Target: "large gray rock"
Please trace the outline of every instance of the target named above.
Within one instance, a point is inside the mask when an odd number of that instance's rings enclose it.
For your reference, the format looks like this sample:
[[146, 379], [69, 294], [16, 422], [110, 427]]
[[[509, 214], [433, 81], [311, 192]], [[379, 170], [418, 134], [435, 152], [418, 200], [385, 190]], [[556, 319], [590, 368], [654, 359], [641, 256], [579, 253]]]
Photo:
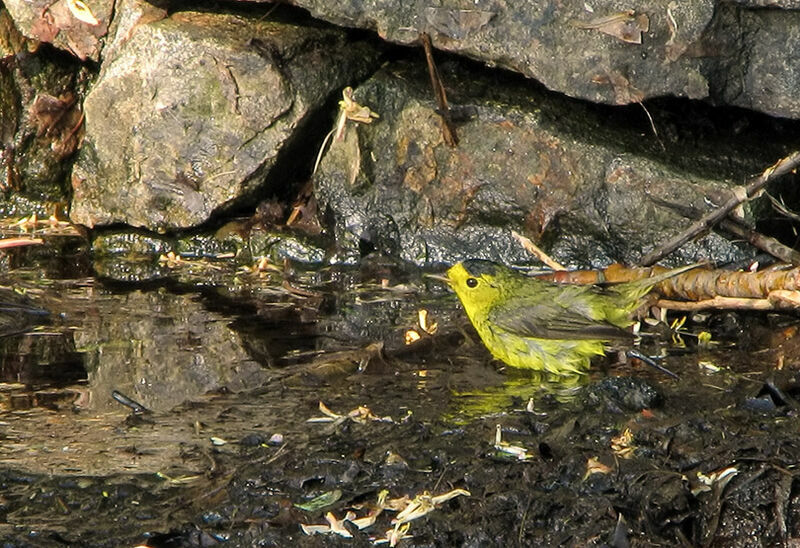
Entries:
[[738, 17], [744, 34], [741, 41], [742, 51], [732, 62], [724, 90], [725, 102], [782, 117], [800, 118], [800, 12], [775, 10], [731, 10], [730, 18]]
[[724, 0], [697, 0], [690, 2], [646, 0], [624, 5], [580, 0], [532, 0], [508, 3], [494, 0], [456, 0], [444, 3], [432, 0], [351, 0], [343, 3], [326, 0], [290, 0], [318, 17], [341, 25], [371, 29], [387, 40], [403, 44], [418, 44], [420, 32], [429, 33], [435, 47], [509, 69], [539, 80], [548, 88], [578, 98], [611, 104], [625, 104], [666, 95], [696, 99], [710, 98], [784, 117], [800, 118], [800, 75], [796, 47], [800, 34], [800, 12], [781, 8], [798, 8], [800, 3], [793, 1], [744, 0], [734, 3]]
[[[664, 131], [664, 150], [638, 127], [618, 122], [621, 114], [613, 115], [578, 102], [545, 94], [516, 82], [478, 78], [468, 70], [443, 71], [457, 113], [469, 118], [458, 126], [459, 146], [446, 147], [424, 68], [390, 64], [356, 90], [355, 99], [381, 115], [369, 125], [349, 123], [341, 139], [334, 140], [315, 177], [317, 199], [332, 215], [343, 259], [356, 259], [360, 253], [374, 249], [417, 263], [451, 263], [469, 256], [516, 263], [531, 260], [511, 234], [512, 229], [542, 244], [566, 264], [598, 266], [616, 259], [632, 262], [691, 222], [682, 216], [688, 210], [706, 211], [709, 203], [718, 203], [730, 194], [731, 178], [739, 181], [768, 163], [756, 157], [752, 144], [713, 139], [691, 140], [680, 132]], [[747, 254], [725, 238], [712, 234], [684, 247], [674, 260], [693, 260], [698, 254], [722, 261], [741, 259]]]
[[[239, 203], [259, 189], [264, 190], [264, 178], [280, 152], [298, 138], [299, 127], [335, 92], [372, 68], [377, 57], [374, 48], [363, 42], [348, 42], [344, 32], [283, 24], [229, 15], [183, 12], [169, 18], [132, 27], [124, 40], [115, 41], [113, 57], [105, 60], [100, 77], [85, 100], [86, 139], [73, 172], [74, 197], [70, 216], [74, 222], [89, 226], [120, 223], [160, 230], [185, 228], [201, 224], [214, 213]], [[280, 186], [285, 174], [275, 174], [269, 182]]]

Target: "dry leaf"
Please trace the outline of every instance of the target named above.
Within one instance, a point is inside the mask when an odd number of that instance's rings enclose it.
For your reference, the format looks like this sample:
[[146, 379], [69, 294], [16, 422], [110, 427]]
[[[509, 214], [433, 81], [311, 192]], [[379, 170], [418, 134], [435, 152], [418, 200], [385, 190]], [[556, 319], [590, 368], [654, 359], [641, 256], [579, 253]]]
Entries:
[[49, 12], [43, 14], [37, 19], [33, 23], [31, 27], [30, 33], [32, 37], [42, 42], [46, 42], [51, 43], [58, 34], [60, 30], [58, 26], [54, 24], [53, 19]]
[[618, 457], [625, 459], [633, 457], [636, 447], [633, 443], [634, 436], [632, 431], [627, 427], [623, 432], [617, 436], [611, 439], [611, 448]]
[[394, 528], [386, 531], [384, 538], [372, 540], [374, 545], [388, 544], [391, 547], [397, 546], [400, 540], [414, 538], [406, 533], [410, 527], [409, 523], [404, 524], [399, 524]]
[[425, 10], [425, 18], [429, 25], [439, 33], [448, 37], [458, 39], [462, 39], [477, 32], [483, 27], [489, 23], [496, 13], [492, 11], [469, 9], [455, 9], [440, 7], [427, 7]]
[[528, 460], [534, 457], [529, 453], [527, 448], [520, 446], [511, 444], [502, 440], [502, 428], [499, 423], [496, 428], [494, 448], [499, 452], [511, 455], [515, 457], [519, 460]]
[[583, 478], [585, 480], [590, 476], [594, 474], [609, 474], [612, 470], [610, 467], [604, 464], [596, 457], [592, 457], [587, 460], [587, 467], [586, 472]]
[[569, 23], [580, 29], [597, 30], [614, 37], [626, 43], [638, 44], [642, 44], [642, 33], [649, 31], [649, 19], [647, 15], [642, 13], [636, 14], [634, 10], [625, 10], [625, 11], [607, 16], [595, 18], [586, 22], [573, 20]]
[[735, 466], [730, 466], [708, 474], [698, 471], [696, 475], [698, 482], [691, 487], [691, 493], [695, 496], [701, 493], [711, 491], [717, 485], [720, 490], [724, 488], [739, 472]]
[[415, 343], [421, 339], [421, 335], [415, 329], [410, 329], [405, 332], [404, 340], [406, 345], [410, 345]]
[[640, 103], [644, 98], [644, 94], [630, 83], [627, 78], [617, 71], [607, 71], [603, 74], [595, 75], [592, 79], [593, 83], [606, 85], [610, 84], [614, 91], [615, 99], [615, 103], [621, 105], [633, 103]]
[[94, 15], [89, 7], [81, 0], [67, 0], [66, 4], [73, 16], [77, 19], [89, 25], [96, 26], [100, 24], [100, 23]]
[[428, 491], [418, 495], [408, 502], [406, 507], [401, 510], [392, 522], [395, 526], [415, 520], [428, 514], [442, 504], [458, 496], [472, 496], [469, 491], [462, 489], [454, 489], [450, 491], [433, 497]]
[[37, 95], [30, 109], [30, 115], [33, 122], [37, 128], [37, 136], [41, 136], [52, 132], [56, 126], [75, 104], [75, 99], [71, 94], [67, 94], [61, 97], [57, 97], [44, 93]]
[[[353, 89], [348, 86], [343, 91], [343, 99], [339, 102], [340, 112], [345, 119], [361, 123], [369, 124], [375, 119], [380, 117], [377, 113], [373, 112], [369, 107], [361, 105], [354, 101], [353, 96]], [[342, 132], [339, 129], [337, 136]], [[340, 121], [338, 125], [344, 124]]]
[[429, 319], [428, 312], [426, 309], [420, 309], [418, 312], [418, 320], [420, 328], [424, 331], [430, 335], [434, 335], [438, 330], [438, 323], [435, 321]]

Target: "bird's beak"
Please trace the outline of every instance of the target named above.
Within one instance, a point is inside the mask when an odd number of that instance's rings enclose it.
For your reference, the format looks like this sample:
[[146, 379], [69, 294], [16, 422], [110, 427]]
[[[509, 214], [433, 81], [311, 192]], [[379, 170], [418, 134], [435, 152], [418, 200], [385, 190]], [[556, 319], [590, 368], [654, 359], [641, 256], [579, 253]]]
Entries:
[[449, 285], [450, 285], [450, 281], [448, 277], [439, 275], [425, 273], [422, 277], [434, 279], [445, 283]]

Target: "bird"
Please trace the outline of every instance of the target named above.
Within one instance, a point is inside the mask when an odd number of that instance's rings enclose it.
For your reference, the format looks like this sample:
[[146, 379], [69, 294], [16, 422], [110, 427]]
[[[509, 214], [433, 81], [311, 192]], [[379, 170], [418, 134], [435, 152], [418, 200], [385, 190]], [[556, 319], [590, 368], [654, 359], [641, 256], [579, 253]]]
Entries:
[[[631, 315], [645, 302], [644, 297], [657, 283], [698, 266], [694, 264], [670, 270], [651, 277], [606, 287], [562, 284], [532, 278], [506, 266], [486, 260], [470, 259], [456, 264], [448, 269], [445, 278], [456, 294], [472, 324], [486, 347], [495, 358], [512, 367], [546, 372], [559, 377], [586, 373], [593, 357], [604, 354], [610, 344], [633, 345], [634, 337], [628, 328], [635, 323]], [[655, 367], [664, 369], [633, 349], [629, 355], [652, 362]]]

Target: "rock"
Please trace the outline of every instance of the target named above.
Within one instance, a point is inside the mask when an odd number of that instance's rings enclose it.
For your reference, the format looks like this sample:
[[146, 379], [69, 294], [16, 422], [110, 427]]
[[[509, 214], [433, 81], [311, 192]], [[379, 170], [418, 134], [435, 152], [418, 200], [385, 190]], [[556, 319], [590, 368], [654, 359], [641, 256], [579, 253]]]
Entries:
[[420, 32], [430, 34], [434, 47], [515, 71], [542, 82], [547, 88], [578, 98], [610, 104], [627, 104], [667, 95], [697, 99], [709, 98], [754, 108], [777, 116], [800, 118], [800, 90], [794, 45], [800, 40], [800, 14], [797, 1], [747, 0], [743, 1], [701, 0], [690, 2], [666, 2], [650, 0], [623, 5], [573, 0], [509, 3], [492, 0], [461, 0], [442, 4], [421, 0], [399, 3], [392, 0], [333, 2], [326, 0], [291, 0], [292, 4], [308, 9], [314, 16], [345, 26], [373, 29], [385, 40], [403, 44], [418, 44]]
[[609, 377], [589, 388], [583, 396], [586, 405], [614, 413], [637, 412], [643, 409], [658, 407], [663, 403], [663, 398], [652, 384], [642, 378], [626, 377]]
[[274, 264], [281, 264], [284, 260], [307, 265], [318, 265], [324, 261], [326, 251], [318, 239], [301, 233], [289, 231], [279, 232], [281, 231], [251, 230], [248, 236], [247, 247], [253, 257], [268, 257]]
[[756, 110], [780, 117], [800, 118], [800, 70], [796, 55], [781, 55], [780, 52], [797, 52], [800, 48], [800, 13], [796, 11], [772, 10], [743, 10], [734, 12], [730, 17], [739, 17], [742, 28], [747, 37], [743, 42], [744, 49], [735, 63], [727, 80], [723, 95], [727, 103]]
[[[550, 249], [564, 264], [601, 266], [615, 259], [631, 263], [689, 223], [682, 215], [686, 208], [705, 212], [707, 202], [729, 195], [730, 187], [721, 174], [754, 173], [752, 149], [745, 155], [743, 145], [718, 140], [686, 142], [681, 134], [661, 149], [653, 136], [643, 138], [640, 127], [620, 123], [617, 111], [607, 120], [602, 112], [581, 103], [539, 92], [524, 83], [480, 77], [459, 65], [442, 68], [455, 116], [467, 117], [456, 129], [461, 142], [455, 149], [445, 145], [426, 73], [420, 65], [388, 65], [355, 91], [355, 100], [381, 115], [370, 126], [349, 121], [342, 138], [333, 141], [314, 179], [321, 211], [330, 210], [342, 261], [375, 250], [418, 264], [450, 263], [469, 257], [516, 263], [532, 260], [510, 233], [513, 229]], [[737, 245], [713, 234], [684, 247], [676, 256], [677, 261], [691, 261], [701, 248], [704, 256], [727, 261], [747, 256]]]
[[[115, 8], [115, 2], [111, 0], [94, 0], [89, 4], [64, 0], [4, 0], [4, 4], [15, 21], [17, 26], [26, 37], [48, 43], [70, 52], [82, 60], [99, 60], [101, 47], [100, 39], [106, 35], [111, 18]], [[84, 4], [87, 9], [80, 9], [80, 4]]]
[[78, 147], [81, 134], [81, 113], [78, 97], [87, 72], [69, 58], [60, 58], [24, 38], [16, 29], [7, 11], [0, 7], [0, 189], [4, 192], [0, 201], [0, 216], [36, 215], [47, 216], [53, 213], [53, 203], [67, 204], [66, 179], [69, 169], [69, 159]]
[[89, 226], [120, 223], [162, 231], [192, 227], [207, 221], [212, 214], [239, 205], [257, 191], [269, 193], [285, 182], [285, 173], [275, 173], [263, 183], [279, 154], [306, 137], [300, 131], [321, 105], [344, 85], [366, 73], [378, 59], [375, 49], [363, 41], [348, 41], [342, 31], [297, 26], [230, 15], [180, 12], [166, 19], [140, 24], [126, 31], [127, 41], [114, 42], [114, 56], [104, 62], [101, 74], [85, 100], [86, 138], [72, 175], [74, 196], [71, 213], [72, 221]]

